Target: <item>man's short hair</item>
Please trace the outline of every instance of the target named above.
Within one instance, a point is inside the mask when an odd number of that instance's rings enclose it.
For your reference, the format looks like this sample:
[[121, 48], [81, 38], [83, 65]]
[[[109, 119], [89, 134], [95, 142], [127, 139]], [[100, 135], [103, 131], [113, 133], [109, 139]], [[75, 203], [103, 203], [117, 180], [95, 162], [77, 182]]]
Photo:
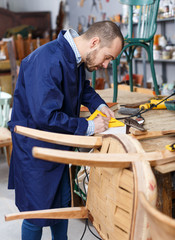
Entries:
[[101, 47], [108, 46], [109, 46], [114, 39], [118, 37], [121, 39], [122, 45], [122, 49], [124, 45], [124, 39], [119, 27], [119, 26], [111, 21], [99, 21], [101, 22], [97, 22], [90, 26], [88, 30], [83, 34], [86, 39], [88, 40], [96, 36], [100, 38], [101, 43]]

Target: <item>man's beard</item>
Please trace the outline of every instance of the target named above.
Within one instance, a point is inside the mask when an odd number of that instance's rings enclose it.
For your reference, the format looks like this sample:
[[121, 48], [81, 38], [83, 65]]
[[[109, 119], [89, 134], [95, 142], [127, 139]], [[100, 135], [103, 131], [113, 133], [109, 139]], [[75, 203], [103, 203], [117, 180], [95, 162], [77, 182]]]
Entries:
[[86, 67], [89, 72], [93, 72], [96, 68], [97, 67], [99, 66], [95, 65], [94, 66], [94, 61], [96, 54], [97, 50], [96, 49], [91, 52], [87, 54], [85, 64]]

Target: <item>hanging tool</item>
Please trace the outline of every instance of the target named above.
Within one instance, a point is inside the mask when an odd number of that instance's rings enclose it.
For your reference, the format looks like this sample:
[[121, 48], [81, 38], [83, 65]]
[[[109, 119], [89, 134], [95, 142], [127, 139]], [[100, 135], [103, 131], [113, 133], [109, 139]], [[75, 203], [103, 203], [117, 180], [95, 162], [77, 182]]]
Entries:
[[92, 0], [91, 13], [94, 7], [98, 13], [98, 10], [96, 0]]
[[82, 15], [83, 16], [79, 16], [78, 19], [78, 32], [80, 36], [84, 31], [84, 27], [86, 26], [86, 17]]
[[103, 8], [101, 0], [99, 0], [99, 9], [102, 11]]
[[84, 3], [84, 0], [80, 0], [80, 4], [79, 2], [80, 7], [83, 7]]

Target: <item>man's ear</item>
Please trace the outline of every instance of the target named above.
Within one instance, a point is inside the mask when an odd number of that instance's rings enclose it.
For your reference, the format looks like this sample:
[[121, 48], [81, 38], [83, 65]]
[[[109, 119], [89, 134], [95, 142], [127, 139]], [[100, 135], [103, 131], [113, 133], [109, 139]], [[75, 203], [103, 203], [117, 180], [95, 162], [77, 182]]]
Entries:
[[100, 41], [99, 37], [93, 37], [90, 41], [90, 48], [95, 48], [99, 45]]

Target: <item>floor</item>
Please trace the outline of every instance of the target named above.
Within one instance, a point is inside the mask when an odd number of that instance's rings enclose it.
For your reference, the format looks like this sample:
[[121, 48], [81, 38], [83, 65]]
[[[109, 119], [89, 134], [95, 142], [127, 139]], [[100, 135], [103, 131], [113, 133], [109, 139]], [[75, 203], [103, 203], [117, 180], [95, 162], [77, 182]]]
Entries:
[[[12, 190], [8, 190], [7, 188], [8, 178], [8, 174], [9, 168], [6, 161], [5, 156], [4, 154], [0, 152], [0, 239], [7, 240], [17, 240], [21, 239], [20, 234], [21, 224], [22, 220], [20, 220], [5, 222], [4, 217], [4, 215], [18, 212], [18, 210], [15, 205], [14, 202], [14, 191]], [[77, 240], [81, 239], [84, 229], [85, 225], [84, 224], [84, 220], [69, 220], [68, 236], [68, 240]], [[47, 227], [43, 229], [43, 233], [42, 240], [51, 240], [51, 236], [49, 227]], [[82, 240], [92, 240], [97, 239], [97, 238], [93, 236], [91, 232], [87, 229], [84, 236]], [[91, 230], [96, 234], [98, 235], [93, 227], [94, 226], [91, 226]]]

